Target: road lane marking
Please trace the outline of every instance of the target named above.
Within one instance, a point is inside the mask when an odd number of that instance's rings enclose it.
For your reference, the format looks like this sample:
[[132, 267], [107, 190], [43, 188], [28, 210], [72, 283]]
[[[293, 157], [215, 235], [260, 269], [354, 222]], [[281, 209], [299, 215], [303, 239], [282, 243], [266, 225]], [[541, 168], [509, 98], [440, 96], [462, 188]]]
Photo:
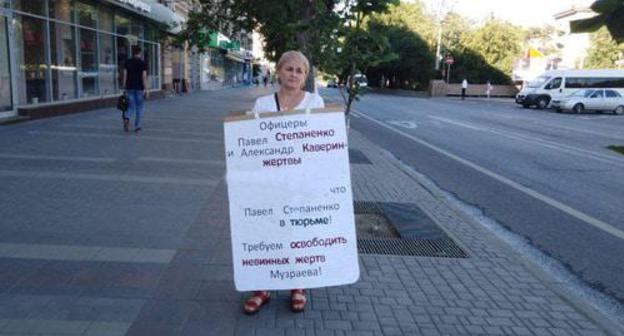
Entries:
[[409, 134], [390, 125], [388, 125], [363, 113], [358, 113], [364, 118], [383, 127], [393, 131], [410, 139], [447, 157], [472, 168], [496, 180], [530, 196], [560, 210], [605, 232], [617, 238], [624, 240], [624, 231], [600, 220], [575, 209], [547, 196], [493, 172], [472, 162], [462, 158], [430, 143]]
[[219, 182], [215, 180], [169, 177], [158, 177], [113, 175], [95, 174], [71, 173], [42, 172], [30, 171], [22, 171], [0, 170], [0, 177], [8, 177], [39, 178], [56, 179], [79, 180], [94, 180], [99, 181], [122, 182], [147, 183], [156, 184], [156, 183], [204, 186], [216, 186]]
[[414, 129], [418, 127], [418, 126], [415, 122], [407, 120], [386, 120], [386, 122], [390, 123], [396, 126], [398, 126], [409, 129]]
[[446, 123], [455, 125], [471, 129], [480, 131], [484, 131], [485, 129], [481, 127], [473, 126], [469, 124], [464, 123], [451, 120], [442, 117], [434, 116], [428, 116], [429, 118]]
[[211, 140], [189, 139], [185, 139], [166, 137], [161, 137], [146, 135], [143, 132], [141, 135], [129, 134], [99, 134], [76, 132], [67, 132], [45, 131], [30, 131], [27, 133], [34, 135], [48, 135], [55, 136], [78, 137], [103, 138], [123, 139], [127, 139], [133, 136], [133, 139], [140, 140], [165, 141], [170, 142], [200, 143], [205, 144], [221, 144], [223, 140]]
[[603, 162], [620, 166], [624, 166], [624, 159], [606, 154], [597, 153], [586, 150], [565, 145], [538, 138], [530, 138], [526, 136], [508, 131], [500, 131], [486, 127], [479, 127], [464, 123], [455, 121], [440, 117], [431, 116], [430, 118], [447, 123], [475, 130], [487, 132], [502, 136], [527, 143], [534, 144], [549, 148], [570, 154], [576, 155], [585, 158], [591, 158]]
[[43, 260], [82, 261], [95, 261], [139, 263], [170, 263], [177, 251], [173, 249], [126, 248], [120, 247], [85, 246], [67, 245], [30, 244], [0, 243], [0, 258], [32, 259]]
[[587, 130], [577, 128], [573, 127], [565, 127], [567, 126], [549, 124], [547, 125], [536, 120], [532, 120], [531, 122], [540, 126], [547, 126], [553, 128], [558, 128], [560, 129], [572, 131], [578, 133], [584, 133], [602, 137], [605, 137], [622, 141], [624, 141], [624, 137], [622, 137], [609, 133], [604, 133], [594, 132]]
[[117, 161], [116, 159], [112, 158], [82, 157], [55, 156], [45, 155], [32, 155], [20, 154], [4, 153], [0, 153], [0, 158], [11, 159], [34, 160], [66, 161], [86, 162], [105, 163], [112, 163]]
[[611, 118], [608, 116], [598, 116], [594, 117], [579, 117], [579, 119], [588, 120], [598, 120], [602, 119]]

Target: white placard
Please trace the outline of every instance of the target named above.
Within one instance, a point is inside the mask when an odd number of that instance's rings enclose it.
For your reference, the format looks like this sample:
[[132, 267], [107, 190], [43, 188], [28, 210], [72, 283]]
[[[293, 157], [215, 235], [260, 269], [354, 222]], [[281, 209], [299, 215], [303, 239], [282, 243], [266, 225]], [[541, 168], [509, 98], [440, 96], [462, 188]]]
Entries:
[[231, 118], [224, 123], [228, 190], [235, 286], [238, 291], [312, 288], [355, 283], [359, 277], [359, 270], [348, 153], [348, 148], [344, 114], [341, 109], [325, 109], [308, 113], [264, 113], [258, 118]]

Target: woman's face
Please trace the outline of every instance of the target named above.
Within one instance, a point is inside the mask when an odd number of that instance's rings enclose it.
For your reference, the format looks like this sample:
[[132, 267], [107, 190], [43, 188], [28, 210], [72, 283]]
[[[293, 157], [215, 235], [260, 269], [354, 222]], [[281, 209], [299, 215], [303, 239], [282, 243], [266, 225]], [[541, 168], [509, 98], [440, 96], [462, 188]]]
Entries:
[[284, 63], [278, 71], [278, 75], [280, 79], [281, 84], [284, 88], [291, 89], [301, 89], [306, 78], [307, 74], [304, 67], [302, 63], [294, 60], [284, 62]]

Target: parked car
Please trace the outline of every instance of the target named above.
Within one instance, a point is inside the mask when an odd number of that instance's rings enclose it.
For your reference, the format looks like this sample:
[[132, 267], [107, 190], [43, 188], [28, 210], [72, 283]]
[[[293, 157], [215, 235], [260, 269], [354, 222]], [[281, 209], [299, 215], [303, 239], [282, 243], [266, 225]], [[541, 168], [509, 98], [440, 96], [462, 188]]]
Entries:
[[582, 113], [585, 111], [606, 111], [620, 115], [624, 114], [624, 98], [618, 91], [610, 89], [585, 89], [576, 92], [569, 96], [552, 100], [551, 105], [557, 112], [568, 111], [575, 113]]
[[545, 72], [541, 76], [530, 82], [528, 82], [516, 96], [516, 103], [522, 105], [525, 109], [535, 105], [539, 109], [547, 108], [552, 100], [559, 100], [579, 90], [586, 89], [612, 89], [624, 94], [624, 70], [612, 69], [599, 69], [597, 70], [554, 70]]
[[329, 88], [337, 88], [338, 86], [336, 80], [332, 79], [331, 79], [327, 81], [327, 85], [325, 85]]

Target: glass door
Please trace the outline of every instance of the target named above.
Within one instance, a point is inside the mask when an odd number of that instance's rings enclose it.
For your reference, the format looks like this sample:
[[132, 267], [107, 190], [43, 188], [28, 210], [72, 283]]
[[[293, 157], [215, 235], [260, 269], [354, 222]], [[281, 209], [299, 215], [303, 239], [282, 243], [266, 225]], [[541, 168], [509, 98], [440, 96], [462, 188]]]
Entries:
[[12, 87], [11, 69], [10, 65], [11, 63], [8, 44], [9, 44], [9, 36], [8, 25], [9, 21], [7, 17], [0, 15], [0, 113], [14, 110], [13, 109], [12, 96]]

